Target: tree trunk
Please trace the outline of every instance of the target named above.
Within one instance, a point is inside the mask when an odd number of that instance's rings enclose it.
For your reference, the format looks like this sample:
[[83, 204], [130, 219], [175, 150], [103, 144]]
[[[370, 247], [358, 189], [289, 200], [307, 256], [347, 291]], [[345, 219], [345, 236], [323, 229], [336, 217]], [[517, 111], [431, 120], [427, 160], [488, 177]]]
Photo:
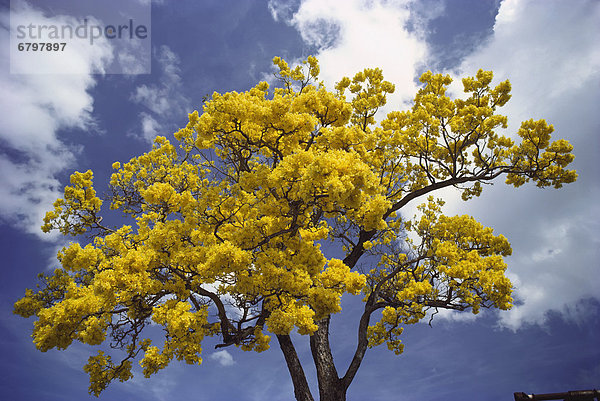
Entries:
[[358, 341], [356, 350], [352, 360], [343, 378], [341, 379], [343, 384], [347, 389], [354, 378], [362, 362], [368, 346], [367, 332], [370, 320], [370, 316], [374, 309], [371, 306], [373, 302], [371, 297], [367, 302], [365, 309], [360, 321], [358, 332]]
[[328, 317], [318, 322], [318, 329], [310, 338], [310, 343], [312, 355], [316, 366], [319, 390], [320, 401], [345, 401], [347, 387], [339, 377], [333, 359], [329, 342], [329, 326], [330, 318]]
[[289, 335], [277, 335], [278, 342], [283, 353], [291, 376], [294, 388], [294, 393], [297, 401], [314, 401], [314, 400], [307, 382], [306, 377], [294, 346]]

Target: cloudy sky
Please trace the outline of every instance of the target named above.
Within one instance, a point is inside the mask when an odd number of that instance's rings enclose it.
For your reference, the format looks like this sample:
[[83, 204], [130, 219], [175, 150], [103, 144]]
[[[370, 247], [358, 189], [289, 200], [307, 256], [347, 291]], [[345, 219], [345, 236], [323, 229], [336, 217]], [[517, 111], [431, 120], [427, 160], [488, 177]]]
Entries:
[[[313, 54], [320, 59], [322, 77], [329, 85], [366, 67], [380, 67], [396, 88], [387, 110], [406, 109], [418, 87], [418, 75], [429, 69], [459, 77], [474, 73], [480, 68], [494, 70], [496, 82], [511, 79], [514, 96], [502, 112], [509, 117], [508, 136], [514, 133], [522, 120], [544, 118], [555, 126], [555, 137], [567, 138], [574, 145], [579, 181], [560, 190], [524, 187], [517, 190], [499, 183], [485, 189], [481, 197], [464, 204], [451, 190], [444, 193], [449, 214], [469, 213], [510, 240], [513, 247], [508, 273], [516, 288], [517, 305], [509, 312], [484, 312], [477, 316], [445, 314], [429, 325], [419, 324], [405, 328], [405, 353], [399, 357], [383, 348], [370, 350], [349, 392], [349, 400], [510, 400], [513, 392], [541, 393], [600, 388], [600, 201], [600, 113], [600, 2], [596, 0], [418, 0], [324, 1], [163, 0], [154, 2], [138, 0], [139, 18], [148, 18], [150, 47], [101, 39], [67, 54], [24, 61], [14, 54], [17, 43], [10, 37], [18, 23], [67, 24], [87, 18], [91, 22], [108, 23], [128, 2], [115, 2], [110, 12], [77, 7], [67, 1], [13, 1], [13, 9], [3, 0], [0, 12], [0, 114], [0, 244], [2, 252], [0, 291], [0, 394], [8, 400], [87, 400], [88, 376], [81, 370], [92, 350], [82, 346], [40, 354], [29, 339], [32, 322], [12, 315], [12, 305], [27, 287], [34, 287], [36, 274], [55, 266], [55, 254], [65, 240], [40, 233], [41, 217], [60, 194], [72, 171], [93, 169], [97, 183], [106, 182], [114, 160], [122, 162], [148, 150], [154, 135], [168, 136], [187, 123], [187, 113], [201, 107], [202, 97], [215, 91], [246, 90], [272, 73], [271, 58], [279, 55], [291, 62]], [[278, 346], [262, 354], [244, 353], [235, 348], [216, 351], [207, 342], [203, 364], [195, 368], [175, 363], [148, 381], [139, 375], [127, 383], [116, 383], [100, 397], [106, 400], [292, 400], [293, 390]], [[356, 321], [344, 313], [333, 318], [332, 334], [335, 357], [344, 366], [353, 345]], [[299, 347], [302, 359], [310, 363], [307, 345]], [[345, 311], [351, 315], [354, 305], [350, 300]], [[306, 370], [314, 385], [314, 368]]]

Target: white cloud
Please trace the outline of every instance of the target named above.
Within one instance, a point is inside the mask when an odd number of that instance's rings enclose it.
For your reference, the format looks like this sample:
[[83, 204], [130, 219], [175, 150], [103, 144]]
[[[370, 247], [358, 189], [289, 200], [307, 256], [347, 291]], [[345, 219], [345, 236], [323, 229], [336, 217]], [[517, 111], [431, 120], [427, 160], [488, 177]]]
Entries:
[[268, 8], [274, 20], [278, 21], [282, 20], [288, 23], [298, 5], [299, 1], [293, 0], [269, 0], [268, 4]]
[[[39, 74], [0, 74], [0, 85], [3, 89], [3, 95], [0, 99], [0, 108], [3, 112], [3, 123], [0, 129], [0, 144], [2, 148], [0, 187], [0, 218], [44, 239], [55, 238], [51, 236], [41, 237], [40, 225], [42, 217], [63, 190], [56, 176], [72, 163], [78, 151], [75, 147], [65, 145], [58, 136], [58, 130], [67, 129], [95, 130], [95, 123], [92, 116], [93, 100], [88, 91], [97, 83], [91, 74], [103, 70], [103, 66], [110, 60], [110, 47], [101, 45], [88, 47], [77, 52], [77, 57], [62, 60], [65, 69], [69, 70], [70, 66], [86, 73], [68, 75], [60, 74], [50, 76]], [[54, 17], [50, 20], [39, 11], [29, 7], [23, 7], [12, 10], [10, 17], [7, 9], [1, 12], [0, 44], [2, 65], [9, 66], [10, 18], [14, 26], [19, 20], [42, 25], [47, 24], [73, 23], [71, 17], [65, 16]], [[55, 58], [39, 58], [37, 66], [44, 70], [44, 63], [57, 63]]]
[[140, 74], [147, 74], [151, 72], [151, 56], [150, 45], [144, 42], [134, 41], [122, 41], [118, 42], [118, 48], [115, 48], [116, 58], [115, 67], [119, 73], [135, 75]]
[[226, 350], [220, 350], [222, 351], [217, 351], [213, 353], [210, 355], [210, 359], [216, 361], [220, 366], [225, 367], [231, 366], [235, 364], [235, 362], [231, 354]]
[[[111, 64], [113, 57], [111, 43], [104, 37], [88, 39], [86, 30], [86, 38], [71, 37], [68, 33], [61, 33], [65, 46], [58, 51], [20, 51], [17, 45], [26, 41], [44, 40], [47, 31], [41, 28], [54, 27], [78, 27], [82, 24], [77, 18], [67, 15], [50, 15], [46, 12], [34, 8], [25, 1], [21, 0], [11, 2], [10, 17], [10, 25], [7, 11], [5, 27], [12, 30], [10, 37], [10, 46], [6, 46], [3, 50], [10, 52], [10, 73], [25, 74], [51, 74], [55, 75], [74, 74], [88, 75], [94, 73], [105, 73], [107, 66]], [[89, 16], [85, 22], [90, 26], [100, 25], [100, 21]], [[46, 75], [40, 75], [39, 79], [50, 81]]]
[[513, 256], [507, 259], [510, 275], [516, 287], [515, 296], [521, 302], [510, 311], [501, 314], [501, 324], [514, 330], [526, 323], [544, 324], [549, 310], [559, 311], [567, 318], [577, 318], [586, 313], [576, 307], [583, 298], [600, 297], [600, 252], [600, 209], [597, 205], [600, 194], [600, 174], [595, 152], [600, 149], [598, 135], [600, 120], [595, 109], [600, 102], [600, 49], [597, 45], [600, 29], [597, 22], [600, 18], [600, 3], [592, 1], [580, 2], [575, 6], [568, 2], [546, 2], [506, 0], [500, 7], [492, 36], [487, 44], [465, 59], [459, 70], [460, 75], [472, 75], [479, 67], [494, 70], [497, 80], [510, 79], [513, 86], [513, 97], [502, 113], [509, 117], [509, 132], [514, 133], [522, 120], [544, 118], [555, 127], [554, 138], [567, 138], [575, 147], [576, 159], [574, 165], [580, 175], [578, 181], [560, 190], [525, 187], [516, 190], [501, 184], [485, 189], [481, 198], [465, 204], [456, 200], [447, 205], [456, 213], [470, 213], [508, 237], [513, 246]]
[[141, 132], [144, 139], [151, 143], [157, 136], [165, 133], [161, 133], [161, 126], [149, 113], [142, 112], [140, 114], [141, 128]]
[[135, 101], [143, 104], [147, 107], [153, 112], [158, 114], [162, 114], [169, 110], [169, 99], [165, 97], [165, 90], [166, 89], [154, 86], [140, 85], [142, 86], [137, 87], [135, 93], [132, 98]]
[[172, 133], [176, 127], [171, 126], [172, 120], [185, 118], [191, 110], [191, 101], [183, 94], [184, 90], [180, 75], [179, 58], [168, 46], [162, 46], [154, 53], [160, 67], [160, 84], [140, 85], [131, 96], [131, 100], [146, 107], [149, 112], [140, 113], [141, 137], [151, 143], [157, 135], [165, 136]]
[[[425, 62], [427, 54], [427, 46], [419, 29], [408, 30], [409, 23], [417, 28], [423, 24], [415, 23], [415, 16], [410, 14], [411, 1], [381, 1], [337, 0], [333, 1], [305, 0], [287, 22], [298, 30], [305, 42], [318, 48], [317, 56], [321, 67], [321, 77], [330, 88], [344, 76], [352, 76], [365, 68], [381, 68], [386, 79], [396, 85], [396, 92], [388, 97], [388, 110], [405, 108], [407, 101], [413, 98], [417, 88], [414, 79], [419, 67]], [[290, 3], [270, 1], [270, 6], [274, 17], [289, 11]]]

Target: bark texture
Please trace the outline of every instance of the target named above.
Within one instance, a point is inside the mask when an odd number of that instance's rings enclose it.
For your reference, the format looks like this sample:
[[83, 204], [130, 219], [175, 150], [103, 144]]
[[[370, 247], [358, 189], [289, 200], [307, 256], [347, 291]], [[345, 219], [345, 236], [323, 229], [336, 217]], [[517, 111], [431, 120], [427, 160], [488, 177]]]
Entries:
[[294, 346], [289, 335], [277, 335], [278, 342], [285, 358], [287, 366], [291, 376], [294, 388], [294, 393], [297, 401], [314, 401], [314, 400], [307, 382], [306, 377]]
[[329, 341], [329, 326], [330, 318], [328, 317], [318, 322], [318, 329], [310, 338], [310, 345], [313, 358], [316, 367], [317, 373], [320, 401], [345, 401], [347, 387], [339, 377], [334, 363]]

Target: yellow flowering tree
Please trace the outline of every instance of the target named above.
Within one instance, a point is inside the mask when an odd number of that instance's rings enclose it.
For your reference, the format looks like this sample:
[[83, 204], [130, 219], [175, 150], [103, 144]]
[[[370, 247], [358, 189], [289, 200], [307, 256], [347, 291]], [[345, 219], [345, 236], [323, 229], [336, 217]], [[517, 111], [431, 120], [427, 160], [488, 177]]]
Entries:
[[[278, 57], [274, 59], [281, 85], [271, 90], [265, 81], [245, 92], [214, 93], [199, 112], [190, 113], [188, 125], [174, 134], [178, 145], [158, 136], [152, 150], [123, 164], [114, 163], [107, 204], [126, 215], [127, 225], [110, 228], [101, 218], [102, 203], [93, 187], [91, 171], [73, 174], [63, 196], [46, 215], [42, 229], [74, 236], [88, 235], [83, 245], [74, 241], [57, 254], [61, 266], [51, 274], [42, 274], [38, 291], [29, 290], [15, 305], [15, 312], [25, 317], [35, 316], [33, 342], [42, 351], [67, 348], [75, 340], [95, 347], [105, 343], [121, 351], [109, 355], [105, 346], [83, 368], [90, 374], [90, 392], [97, 395], [112, 381], [131, 379], [133, 363], [139, 363], [146, 378], [168, 365], [173, 358], [192, 364], [201, 363], [202, 340], [209, 335], [220, 338], [219, 347], [235, 346], [259, 352], [267, 350], [274, 335], [286, 359], [298, 401], [314, 400], [289, 333], [294, 330], [308, 337], [318, 378], [320, 400], [343, 400], [368, 348], [383, 344], [396, 353], [402, 353], [400, 335], [405, 325], [416, 323], [440, 308], [477, 313], [482, 308], [510, 309], [512, 285], [506, 277], [504, 257], [512, 253], [507, 239], [469, 217], [442, 215], [443, 202], [432, 197], [434, 191], [447, 187], [459, 188], [465, 201], [481, 193], [482, 185], [504, 175], [506, 183], [517, 187], [529, 181], [557, 188], [576, 179], [576, 172], [565, 168], [573, 160], [572, 147], [566, 140], [551, 141], [552, 127], [543, 120], [523, 122], [514, 139], [500, 134], [508, 120], [496, 111], [511, 98], [509, 81], [492, 86], [492, 72], [478, 71], [475, 77], [463, 79], [465, 96], [453, 100], [445, 94], [451, 77], [426, 72], [411, 110], [391, 113], [378, 124], [374, 118], [395, 86], [384, 80], [380, 69], [369, 69], [339, 81], [331, 91], [318, 79], [319, 65], [313, 56], [294, 68]], [[341, 313], [341, 297], [347, 293], [363, 297], [364, 309], [357, 319], [357, 345], [349, 366], [338, 372], [331, 354], [328, 329], [331, 314]], [[421, 202], [419, 217], [403, 216], [402, 210], [410, 202]], [[150, 325], [164, 328], [164, 342], [146, 334]], [[340, 260], [327, 254], [345, 255]]]

